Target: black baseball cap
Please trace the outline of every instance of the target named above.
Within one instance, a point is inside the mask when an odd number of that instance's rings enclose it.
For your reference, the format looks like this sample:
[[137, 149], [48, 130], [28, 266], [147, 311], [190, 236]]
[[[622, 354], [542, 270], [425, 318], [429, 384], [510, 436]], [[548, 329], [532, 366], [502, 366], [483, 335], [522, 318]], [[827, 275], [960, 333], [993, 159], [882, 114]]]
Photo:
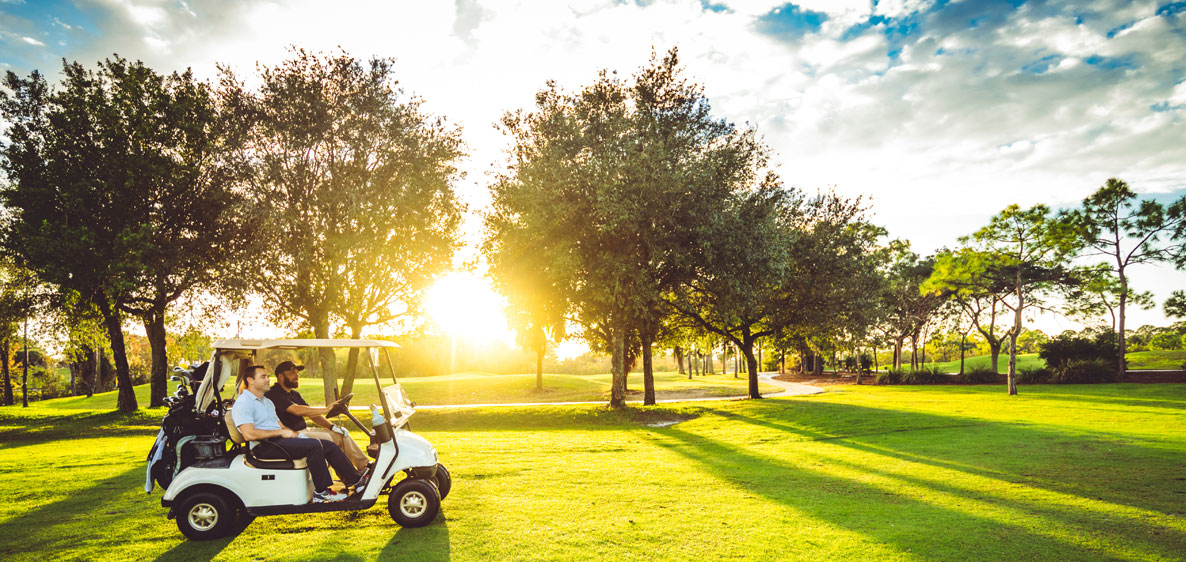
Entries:
[[296, 365], [291, 361], [283, 361], [275, 367], [275, 374], [278, 375], [283, 372], [289, 370], [294, 369], [298, 371], [301, 371], [305, 369], [306, 366]]

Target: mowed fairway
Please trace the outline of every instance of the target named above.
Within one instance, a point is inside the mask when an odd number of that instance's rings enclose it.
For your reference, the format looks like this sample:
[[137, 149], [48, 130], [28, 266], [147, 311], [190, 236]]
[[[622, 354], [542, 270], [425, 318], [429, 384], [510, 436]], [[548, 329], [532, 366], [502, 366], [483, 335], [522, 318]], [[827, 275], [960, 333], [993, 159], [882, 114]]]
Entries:
[[[536, 390], [535, 374], [498, 374], [468, 372], [437, 376], [400, 378], [399, 382], [418, 405], [445, 405], [599, 401], [609, 401], [611, 381], [609, 374], [588, 375], [544, 374], [544, 390]], [[739, 378], [724, 374], [688, 376], [670, 372], [657, 372], [655, 376], [656, 397], [660, 400], [712, 397], [746, 396], [748, 380], [744, 374]], [[72, 397], [34, 403], [36, 407], [77, 410], [113, 410], [116, 404], [116, 394], [112, 392], [89, 397]], [[351, 406], [363, 406], [379, 403], [373, 378], [360, 378], [354, 384]], [[320, 405], [325, 401], [322, 380], [302, 377], [299, 391], [311, 404]], [[640, 372], [629, 375], [627, 400], [641, 400], [643, 384]], [[149, 384], [134, 386], [139, 404], [144, 405], [149, 402]], [[781, 387], [760, 383], [760, 393], [781, 392]], [[391, 384], [391, 378], [384, 377], [379, 380], [385, 386]], [[170, 395], [176, 387], [175, 382], [168, 385]]]
[[[599, 406], [470, 409], [421, 412], [412, 421], [413, 429], [433, 442], [454, 476], [454, 487], [436, 523], [420, 529], [399, 529], [386, 513], [386, 500], [366, 512], [259, 518], [238, 537], [204, 543], [185, 542], [159, 506], [160, 490], [143, 494], [144, 459], [155, 433], [151, 416], [34, 409], [32, 422], [19, 408], [0, 408], [0, 470], [7, 500], [0, 503], [0, 558], [7, 560], [91, 559], [219, 560], [721, 560], [1150, 560], [1186, 558], [1186, 385], [1025, 386], [1019, 396], [1007, 397], [1001, 387], [832, 387], [822, 395], [754, 401], [700, 403], [613, 412]], [[687, 420], [663, 429], [647, 423]]]

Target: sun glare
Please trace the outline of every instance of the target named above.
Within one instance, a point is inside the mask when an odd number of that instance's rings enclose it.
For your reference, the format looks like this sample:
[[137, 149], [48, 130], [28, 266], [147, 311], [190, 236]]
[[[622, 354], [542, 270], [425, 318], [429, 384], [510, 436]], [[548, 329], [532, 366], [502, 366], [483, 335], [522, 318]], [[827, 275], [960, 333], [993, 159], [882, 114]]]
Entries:
[[428, 315], [444, 334], [475, 342], [486, 342], [503, 341], [513, 346], [513, 335], [508, 328], [504, 313], [505, 299], [493, 290], [487, 281], [471, 273], [465, 272], [454, 272], [440, 279], [428, 290], [425, 304]]

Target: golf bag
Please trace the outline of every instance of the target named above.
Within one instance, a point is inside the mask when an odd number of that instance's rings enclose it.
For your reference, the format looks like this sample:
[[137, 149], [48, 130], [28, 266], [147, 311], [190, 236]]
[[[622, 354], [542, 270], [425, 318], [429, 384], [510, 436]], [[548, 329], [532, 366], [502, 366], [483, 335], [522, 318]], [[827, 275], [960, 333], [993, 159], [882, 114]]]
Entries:
[[200, 460], [221, 457], [226, 451], [226, 446], [229, 436], [223, 421], [225, 410], [229, 405], [216, 398], [203, 413], [197, 411], [195, 393], [208, 367], [207, 362], [187, 370], [175, 369], [175, 378], [179, 383], [176, 393], [164, 401], [169, 408], [168, 412], [162, 420], [161, 429], [147, 459], [148, 465], [145, 488], [147, 492], [151, 492], [154, 481], [166, 490], [178, 472]]

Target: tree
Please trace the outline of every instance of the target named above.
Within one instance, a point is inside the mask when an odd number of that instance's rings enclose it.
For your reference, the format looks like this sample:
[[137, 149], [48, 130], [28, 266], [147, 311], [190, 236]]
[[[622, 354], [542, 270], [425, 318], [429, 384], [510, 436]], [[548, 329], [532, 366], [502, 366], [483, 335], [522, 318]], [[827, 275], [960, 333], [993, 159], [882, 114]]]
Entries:
[[683, 80], [675, 49], [661, 59], [657, 56], [628, 83], [603, 70], [595, 82], [574, 94], [563, 93], [552, 81], [537, 95], [534, 111], [509, 113], [501, 123], [512, 142], [507, 171], [494, 182], [492, 211], [486, 216], [486, 252], [504, 275], [524, 275], [546, 262], [544, 273], [566, 301], [563, 308], [580, 323], [591, 337], [600, 334], [613, 358], [612, 407], [623, 406], [627, 371], [635, 347], [627, 343], [637, 336], [644, 367], [644, 403], [654, 403], [653, 377], [650, 371], [650, 350], [667, 313], [662, 296], [690, 274], [689, 257], [697, 252], [698, 224], [714, 212], [730, 193], [753, 182], [757, 169], [765, 164], [765, 153], [752, 132], [712, 117], [701, 87]]
[[1176, 290], [1167, 299], [1164, 304], [1164, 311], [1167, 316], [1179, 318], [1186, 318], [1186, 291]]
[[44, 303], [45, 288], [40, 286], [33, 273], [18, 266], [9, 259], [0, 258], [0, 377], [2, 377], [3, 393], [0, 397], [0, 405], [10, 405], [14, 404], [13, 387], [10, 370], [10, 352], [13, 342], [18, 336], [21, 323], [38, 312], [39, 305]]
[[[968, 319], [988, 345], [992, 370], [999, 373], [999, 355], [1009, 332], [1001, 332], [997, 323], [1008, 308], [1007, 299], [1013, 290], [1004, 276], [992, 274], [993, 258], [976, 248], [965, 246], [953, 251], [943, 251], [938, 254], [932, 275], [922, 286], [923, 291], [937, 291], [948, 290], [952, 292], [952, 298], [961, 308]], [[1029, 287], [1027, 298], [1032, 298], [1033, 287]]]
[[152, 405], [159, 405], [165, 394], [165, 360], [164, 317], [167, 306], [186, 291], [203, 284], [214, 284], [223, 272], [218, 265], [239, 257], [242, 222], [228, 213], [239, 201], [232, 188], [236, 167], [223, 161], [233, 142], [227, 134], [230, 130], [206, 85], [195, 82], [190, 71], [163, 76], [139, 63], [117, 57], [101, 62], [96, 72], [87, 70], [77, 63], [64, 63], [62, 88], [53, 92], [37, 71], [24, 80], [8, 72], [0, 112], [12, 124], [8, 132], [11, 142], [2, 150], [2, 167], [14, 184], [0, 195], [16, 213], [2, 243], [22, 264], [66, 293], [75, 292], [102, 314], [116, 363], [120, 410], [136, 409], [122, 333], [124, 318], [129, 314], [143, 319], [153, 347], [154, 367]]
[[1027, 302], [1027, 295], [1054, 286], [1069, 283], [1068, 261], [1078, 249], [1079, 240], [1073, 226], [1066, 220], [1054, 217], [1046, 205], [1038, 205], [1024, 210], [1014, 203], [993, 217], [988, 224], [969, 237], [982, 247], [983, 276], [1009, 286], [1012, 300], [1002, 301], [1014, 314], [1014, 324], [1009, 332], [1010, 350], [1008, 377], [1008, 394], [1017, 394], [1016, 374], [1017, 338], [1023, 330], [1023, 312], [1034, 303]]
[[1115, 329], [1118, 339], [1117, 376], [1122, 377], [1126, 372], [1125, 359], [1126, 345], [1125, 336], [1126, 309], [1130, 295], [1128, 269], [1131, 265], [1165, 261], [1174, 262], [1180, 266], [1186, 265], [1186, 195], [1167, 206], [1149, 199], [1140, 200], [1124, 181], [1110, 177], [1101, 188], [1083, 201], [1083, 208], [1068, 214], [1080, 231], [1090, 255], [1104, 257], [1117, 280]]
[[1145, 310], [1152, 309], [1155, 305], [1152, 292], [1134, 290], [1130, 285], [1125, 289], [1117, 276], [1113, 275], [1106, 264], [1098, 264], [1094, 267], [1077, 268], [1072, 272], [1076, 283], [1071, 286], [1067, 296], [1067, 311], [1068, 315], [1086, 318], [1098, 318], [1106, 313], [1110, 321], [1110, 326], [1114, 333], [1118, 328], [1118, 309], [1122, 291], [1127, 290], [1127, 304]]
[[[341, 325], [356, 339], [365, 327], [415, 317], [421, 290], [451, 265], [461, 210], [452, 187], [460, 155], [460, 131], [420, 111], [421, 99], [405, 99], [392, 77], [392, 59], [373, 58], [365, 63], [347, 55], [324, 56], [297, 50], [293, 58], [274, 68], [261, 68], [259, 91], [248, 91], [227, 69], [223, 71], [221, 96], [249, 126], [244, 158], [252, 170], [247, 183], [260, 221], [257, 237], [268, 242], [244, 272], [268, 306], [275, 321], [307, 326], [316, 338], [327, 338]], [[337, 398], [338, 385], [332, 350], [323, 349], [319, 356], [327, 403]], [[349, 393], [358, 356], [351, 353], [342, 390]]]

